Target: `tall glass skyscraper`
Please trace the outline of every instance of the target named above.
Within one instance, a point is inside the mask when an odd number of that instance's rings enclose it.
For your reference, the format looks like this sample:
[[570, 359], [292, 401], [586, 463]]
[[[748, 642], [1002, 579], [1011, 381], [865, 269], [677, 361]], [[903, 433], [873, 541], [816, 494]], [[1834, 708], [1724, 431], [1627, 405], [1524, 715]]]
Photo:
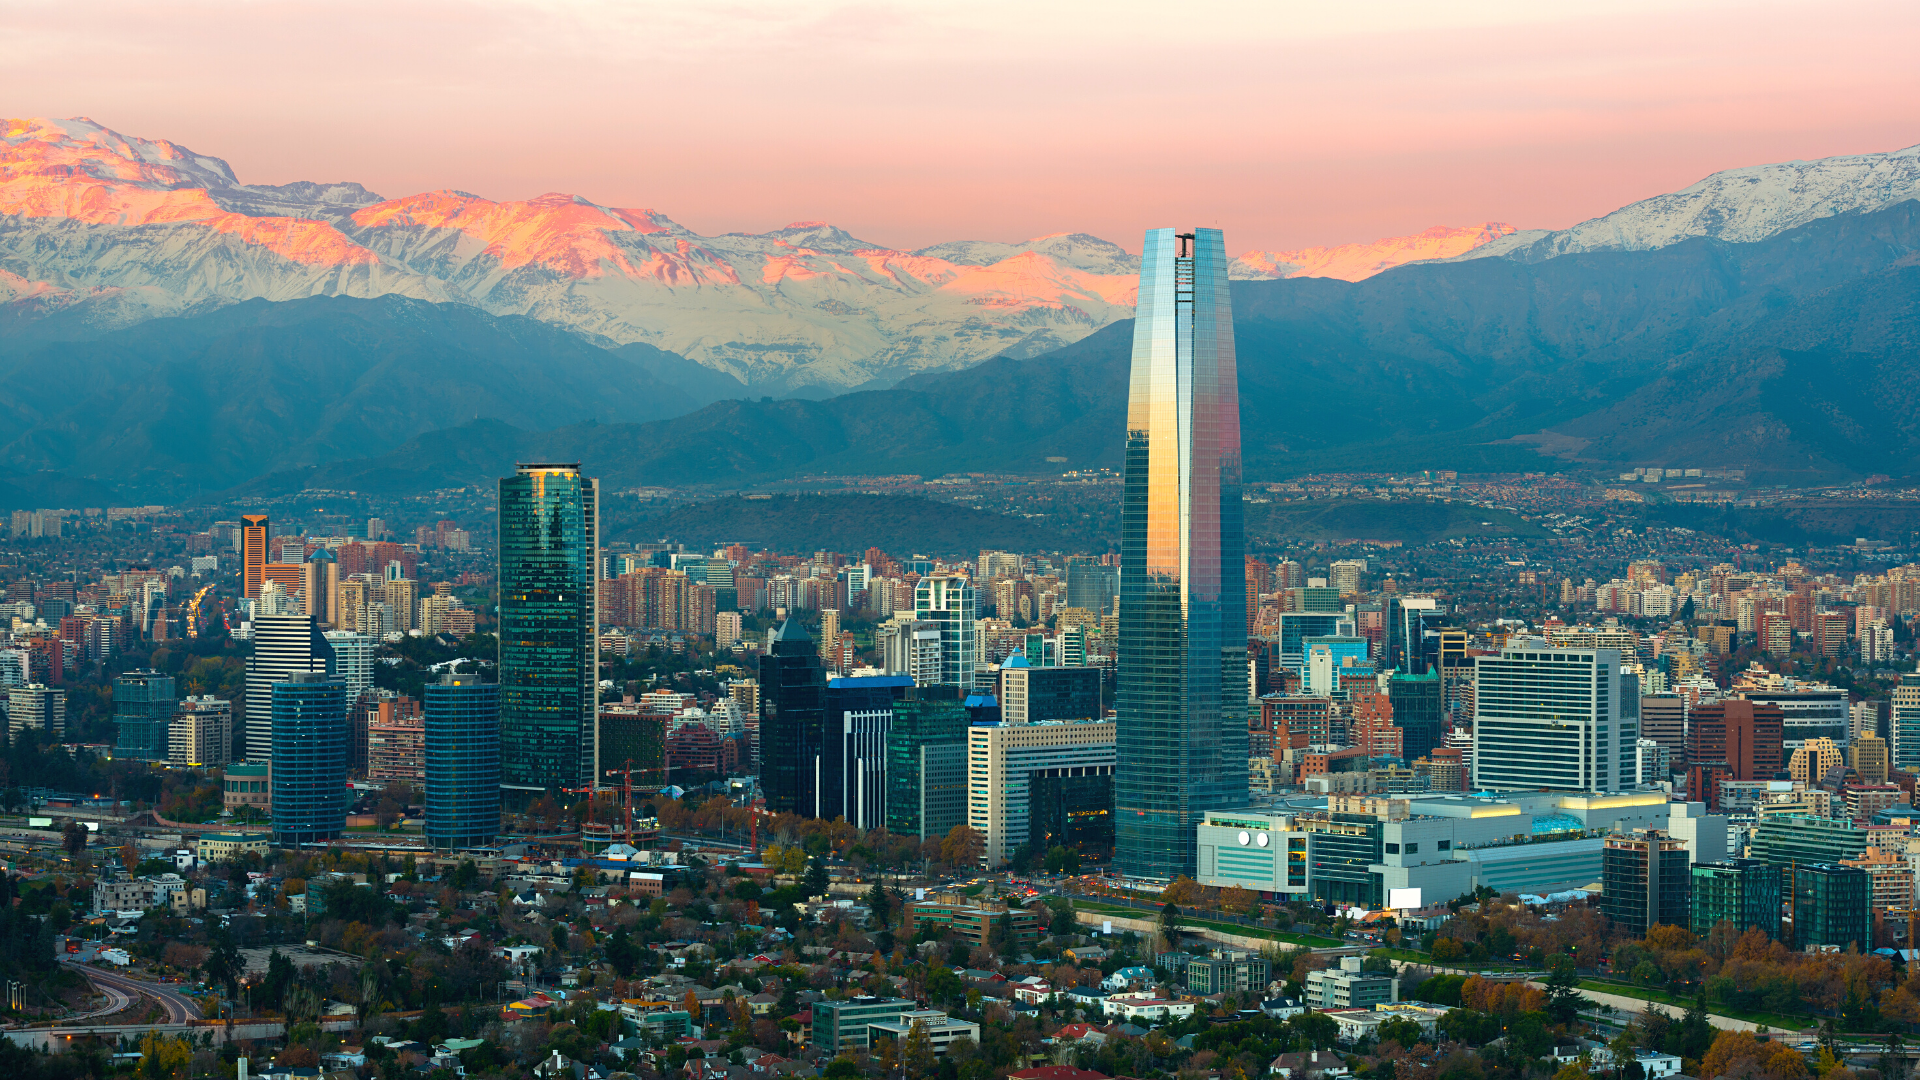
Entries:
[[815, 644], [796, 620], [789, 618], [780, 625], [759, 665], [760, 697], [763, 714], [760, 722], [761, 780], [767, 808], [773, 812], [815, 816], [821, 781], [817, 768], [826, 740], [826, 676]]
[[450, 674], [424, 687], [425, 833], [430, 843], [437, 848], [462, 848], [490, 845], [501, 830], [499, 686], [482, 682], [477, 674]]
[[1126, 874], [1161, 878], [1196, 873], [1195, 828], [1208, 810], [1244, 805], [1247, 798], [1247, 662], [1241, 457], [1235, 350], [1224, 240], [1221, 231], [1157, 229], [1146, 233], [1136, 315], [1127, 424], [1122, 520], [1115, 795], [1116, 864]]
[[272, 835], [275, 843], [288, 846], [337, 838], [342, 834], [348, 803], [346, 781], [348, 729], [346, 683], [323, 672], [299, 672], [271, 685], [272, 771]]
[[564, 799], [564, 790], [594, 786], [598, 780], [596, 722], [598, 707], [597, 648], [598, 513], [596, 484], [574, 464], [519, 464], [516, 475], [500, 480], [498, 511], [500, 574], [500, 761], [502, 794], [516, 804], [527, 804], [549, 793]]

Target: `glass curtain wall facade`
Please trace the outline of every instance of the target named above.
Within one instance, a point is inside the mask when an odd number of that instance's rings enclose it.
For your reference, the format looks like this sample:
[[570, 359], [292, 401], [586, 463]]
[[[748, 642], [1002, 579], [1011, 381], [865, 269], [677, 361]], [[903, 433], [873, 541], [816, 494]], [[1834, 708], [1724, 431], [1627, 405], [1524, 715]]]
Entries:
[[346, 784], [348, 704], [345, 683], [322, 672], [307, 672], [271, 685], [272, 744], [272, 833], [275, 844], [288, 846], [337, 838], [343, 833], [348, 801]]
[[169, 756], [169, 729], [177, 704], [176, 682], [172, 676], [150, 670], [135, 670], [116, 677], [113, 690], [114, 714], [118, 738], [115, 750], [118, 756], [165, 762]]
[[825, 745], [826, 711], [826, 681], [824, 667], [812, 640], [794, 619], [787, 619], [775, 633], [769, 653], [761, 658], [759, 673], [763, 715], [760, 728], [761, 780], [768, 810], [812, 816], [821, 780], [815, 768]]
[[910, 699], [895, 703], [893, 725], [887, 736], [886, 796], [886, 828], [893, 833], [923, 839], [942, 836], [967, 820], [967, 713], [959, 701]]
[[500, 481], [498, 511], [500, 574], [500, 783], [507, 797], [518, 804], [593, 786], [598, 782], [596, 723], [598, 708], [597, 651], [598, 510], [596, 482], [581, 475], [577, 464], [519, 464], [516, 475]]
[[1119, 766], [1115, 780], [1116, 865], [1126, 874], [1159, 878], [1196, 872], [1196, 828], [1207, 810], [1242, 805], [1247, 798], [1246, 619], [1237, 374], [1224, 238], [1219, 230], [1153, 229], [1146, 233], [1136, 315], [1126, 437], [1117, 697]]
[[481, 682], [477, 675], [445, 675], [439, 683], [424, 686], [426, 837], [436, 848], [463, 848], [490, 845], [499, 834], [501, 822], [499, 685]]

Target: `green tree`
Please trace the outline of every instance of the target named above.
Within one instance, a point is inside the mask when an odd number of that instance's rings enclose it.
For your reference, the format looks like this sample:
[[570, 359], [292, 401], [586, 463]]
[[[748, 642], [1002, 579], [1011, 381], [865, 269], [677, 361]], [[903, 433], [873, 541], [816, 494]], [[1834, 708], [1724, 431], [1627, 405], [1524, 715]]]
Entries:
[[62, 846], [69, 856], [77, 859], [82, 855], [86, 847], [88, 839], [88, 830], [78, 821], [69, 820], [62, 830]]
[[1180, 908], [1175, 904], [1170, 902], [1164, 906], [1159, 919], [1160, 931], [1168, 947], [1178, 949], [1180, 942], [1179, 931], [1181, 916]]
[[1078, 925], [1073, 906], [1071, 901], [1067, 901], [1054, 909], [1050, 922], [1049, 931], [1053, 936], [1064, 937], [1075, 933]]
[[1578, 987], [1578, 976], [1574, 960], [1569, 955], [1559, 954], [1554, 957], [1551, 963], [1551, 973], [1546, 981], [1547, 1011], [1556, 1023], [1572, 1023], [1578, 1016], [1579, 1004], [1582, 1000]]
[[1044, 865], [1048, 872], [1058, 874], [1078, 874], [1080, 870], [1080, 857], [1078, 853], [1062, 845], [1056, 845], [1047, 852]]
[[474, 860], [468, 859], [462, 861], [455, 871], [453, 876], [452, 883], [455, 888], [463, 891], [472, 889], [477, 884], [479, 875], [477, 866]]
[[830, 878], [823, 856], [816, 855], [808, 860], [804, 881], [804, 885], [809, 897], [827, 894]]
[[1423, 1040], [1423, 1031], [1418, 1023], [1402, 1018], [1394, 1018], [1382, 1024], [1377, 1031], [1377, 1037], [1380, 1042], [1395, 1042], [1405, 1049], [1409, 1049]]

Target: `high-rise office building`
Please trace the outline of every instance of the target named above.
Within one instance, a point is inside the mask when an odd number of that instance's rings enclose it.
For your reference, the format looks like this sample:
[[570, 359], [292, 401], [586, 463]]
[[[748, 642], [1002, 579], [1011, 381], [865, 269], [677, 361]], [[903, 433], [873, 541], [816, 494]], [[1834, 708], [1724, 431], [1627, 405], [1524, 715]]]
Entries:
[[265, 580], [265, 566], [269, 561], [268, 548], [271, 538], [271, 525], [267, 515], [242, 515], [241, 540], [243, 597], [247, 599], [257, 599]]
[[503, 791], [518, 804], [597, 784], [598, 657], [597, 653], [598, 509], [596, 481], [583, 476], [576, 464], [520, 464], [515, 475], [499, 481], [498, 528], [499, 545], [501, 774]]
[[1428, 669], [1424, 638], [1429, 626], [1437, 628], [1439, 615], [1437, 602], [1431, 598], [1391, 596], [1385, 603], [1386, 636], [1384, 657], [1386, 666], [1403, 673], [1422, 674]]
[[[1783, 767], [1783, 712], [1778, 706], [1737, 699], [1694, 706], [1688, 717], [1686, 758], [1690, 767], [1720, 764], [1725, 778], [1744, 781], [1774, 779]], [[1702, 791], [1696, 798], [1710, 794]]]
[[152, 761], [166, 761], [169, 756], [168, 730], [178, 703], [175, 679], [170, 675], [151, 670], [134, 670], [115, 677], [113, 696], [117, 740], [115, 750], [117, 756]]
[[909, 620], [890, 623], [879, 628], [876, 635], [881, 655], [881, 668], [888, 674], [910, 676], [918, 686], [941, 685], [943, 680], [942, 629], [938, 623]]
[[231, 702], [207, 696], [190, 696], [181, 701], [168, 729], [169, 763], [178, 766], [227, 766], [233, 759], [233, 722]]
[[1889, 724], [1893, 768], [1912, 773], [1920, 773], [1920, 674], [1902, 674], [1892, 693]]
[[1447, 728], [1442, 681], [1436, 666], [1420, 674], [1395, 673], [1389, 681], [1388, 692], [1393, 723], [1402, 730], [1403, 758], [1408, 762], [1429, 756], [1435, 747], [1444, 745]]
[[450, 674], [424, 687], [426, 838], [436, 848], [462, 848], [490, 845], [498, 834], [501, 826], [499, 685], [483, 682], [475, 674]]
[[1028, 843], [1033, 832], [1033, 795], [1037, 785], [1046, 790], [1045, 780], [1065, 778], [1100, 786], [1116, 776], [1116, 728], [1113, 721], [1026, 724], [973, 724], [969, 729], [968, 825], [984, 837], [983, 865], [989, 869], [1002, 865], [1019, 845]]
[[21, 735], [28, 731], [43, 731], [50, 741], [58, 741], [65, 733], [66, 691], [59, 687], [50, 687], [40, 683], [30, 683], [23, 686], [12, 687], [6, 691], [7, 703], [7, 729], [11, 744], [19, 745]]
[[1817, 863], [1792, 866], [1788, 873], [1792, 889], [1793, 949], [1804, 952], [1813, 946], [1827, 946], [1841, 951], [1856, 950], [1866, 953], [1872, 946], [1871, 927], [1872, 874], [1860, 867]]
[[1069, 558], [1066, 568], [1066, 607], [1085, 609], [1099, 615], [1110, 614], [1119, 590], [1119, 567], [1097, 563], [1089, 557], [1078, 556]]
[[1828, 738], [1844, 748], [1850, 736], [1849, 691], [1840, 688], [1802, 686], [1794, 689], [1742, 691], [1741, 697], [1759, 707], [1763, 705], [1775, 706], [1781, 709], [1783, 746], [1788, 754], [1809, 739]]
[[1778, 868], [1756, 859], [1734, 858], [1719, 862], [1699, 862], [1692, 866], [1692, 931], [1703, 938], [1720, 922], [1730, 922], [1738, 933], [1757, 928], [1776, 940], [1780, 937], [1782, 901], [1781, 890], [1782, 875]]
[[1675, 760], [1683, 759], [1686, 745], [1687, 698], [1676, 693], [1644, 694], [1640, 700], [1640, 736], [1655, 742], [1666, 749]]
[[977, 600], [974, 584], [963, 577], [932, 576], [921, 579], [915, 589], [915, 621], [934, 624], [940, 633], [941, 651], [940, 684], [972, 689], [974, 683]]
[[342, 834], [348, 804], [346, 782], [347, 738], [347, 705], [345, 683], [323, 672], [300, 672], [270, 685], [271, 740], [272, 832], [275, 844], [290, 846], [336, 838]]
[[1356, 622], [1353, 615], [1342, 612], [1283, 611], [1278, 613], [1274, 640], [1277, 644], [1274, 663], [1298, 673], [1304, 671], [1306, 660], [1306, 639], [1320, 637], [1353, 637], [1356, 633]]
[[760, 699], [763, 712], [760, 728], [761, 780], [768, 811], [811, 815], [817, 799], [818, 781], [812, 765], [822, 756], [825, 738], [826, 676], [816, 647], [795, 619], [789, 618], [774, 633], [768, 652], [760, 661]]
[[1691, 921], [1690, 901], [1691, 865], [1685, 842], [1654, 829], [1610, 836], [1605, 840], [1602, 855], [1602, 911], [1620, 928], [1639, 938], [1651, 925], [1662, 924], [1688, 926]]
[[333, 553], [325, 547], [320, 547], [302, 565], [301, 596], [304, 614], [311, 616], [323, 627], [339, 626], [341, 619], [338, 562]]
[[1541, 639], [1521, 638], [1510, 641], [1500, 655], [1476, 657], [1476, 714], [1473, 726], [1473, 784], [1478, 789], [1507, 790], [1545, 789], [1595, 792], [1617, 791], [1632, 785], [1637, 769], [1637, 730], [1623, 709], [1619, 650], [1551, 647]]
[[1000, 668], [998, 699], [1003, 720], [1011, 725], [1059, 720], [1101, 719], [1104, 715], [1102, 696], [1104, 673], [1096, 667], [1032, 667], [1024, 655], [1015, 653]]
[[372, 636], [348, 630], [329, 630], [324, 632], [324, 638], [333, 650], [335, 658], [335, 673], [346, 682], [350, 703], [355, 702], [372, 687], [372, 675], [376, 644]]
[[954, 827], [966, 823], [968, 715], [959, 701], [910, 698], [895, 703], [893, 723], [887, 735], [885, 827], [893, 833], [924, 839], [944, 836]]
[[882, 827], [885, 817], [887, 745], [895, 703], [912, 688], [912, 680], [901, 675], [829, 679], [824, 696], [824, 730], [818, 759], [802, 763], [802, 769], [812, 771], [815, 788], [815, 805], [801, 810], [802, 815], [827, 819], [843, 817], [861, 831]]
[[334, 674], [337, 667], [332, 647], [314, 619], [307, 615], [258, 615], [253, 622], [253, 649], [247, 664], [245, 707], [245, 756], [250, 761], [270, 761], [274, 743], [272, 729], [272, 686], [296, 674], [312, 672]]
[[1118, 667], [1119, 769], [1115, 778], [1116, 864], [1125, 873], [1160, 878], [1196, 872], [1196, 827], [1207, 810], [1244, 804], [1247, 793], [1247, 667], [1245, 574], [1237, 372], [1224, 240], [1220, 230], [1154, 229], [1146, 234], [1135, 321], [1127, 422], [1123, 500]]
[[1863, 783], [1882, 784], [1888, 781], [1890, 756], [1887, 742], [1876, 735], [1869, 733], [1855, 736], [1849, 751], [1852, 767]]

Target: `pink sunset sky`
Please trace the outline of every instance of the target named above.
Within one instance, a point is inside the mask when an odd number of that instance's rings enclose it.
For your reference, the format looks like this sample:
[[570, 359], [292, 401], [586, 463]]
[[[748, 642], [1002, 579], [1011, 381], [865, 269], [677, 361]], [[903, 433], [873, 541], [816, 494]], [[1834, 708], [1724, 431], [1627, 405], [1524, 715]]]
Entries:
[[904, 249], [952, 239], [1014, 240], [1063, 230], [1095, 233], [1137, 250], [1144, 227], [1217, 223], [1233, 251], [1341, 243], [1497, 219], [1525, 227], [1562, 227], [1735, 165], [1896, 149], [1920, 142], [1920, 4], [1905, 2], [1422, 2], [1085, 3], [985, 0], [965, 3], [481, 2], [15, 0], [0, 8], [0, 102], [9, 116], [77, 116], [228, 159], [244, 182], [354, 179], [390, 197], [447, 187], [505, 200], [565, 190], [607, 205], [655, 208], [702, 233], [767, 230], [798, 219], [825, 219], [873, 242]]

